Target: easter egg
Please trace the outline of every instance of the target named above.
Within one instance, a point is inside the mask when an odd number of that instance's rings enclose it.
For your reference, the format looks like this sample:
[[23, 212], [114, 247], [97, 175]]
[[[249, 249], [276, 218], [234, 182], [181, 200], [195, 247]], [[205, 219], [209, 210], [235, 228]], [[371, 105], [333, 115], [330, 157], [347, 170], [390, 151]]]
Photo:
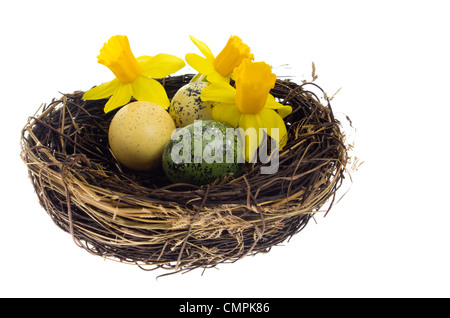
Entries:
[[115, 158], [123, 165], [131, 169], [141, 171], [150, 170], [161, 165], [162, 159], [162, 155], [165, 145], [169, 142], [172, 133], [176, 128], [172, 118], [165, 109], [158, 105], [150, 102], [142, 101], [136, 101], [128, 104], [122, 107], [114, 116], [110, 124], [108, 135], [110, 148]]
[[201, 121], [195, 121], [194, 123], [178, 129], [174, 133], [171, 139], [164, 148], [162, 163], [163, 169], [169, 180], [174, 183], [187, 183], [197, 185], [201, 185], [208, 184], [225, 177], [237, 177], [242, 171], [245, 162], [242, 155], [242, 144], [239, 133], [228, 124], [212, 120], [205, 120]]
[[208, 82], [192, 82], [185, 85], [178, 90], [173, 97], [169, 109], [169, 113], [172, 117], [177, 127], [183, 127], [193, 123], [196, 120], [211, 120], [212, 116], [211, 112], [213, 105], [211, 102], [205, 102], [201, 100], [201, 90], [208, 85]]

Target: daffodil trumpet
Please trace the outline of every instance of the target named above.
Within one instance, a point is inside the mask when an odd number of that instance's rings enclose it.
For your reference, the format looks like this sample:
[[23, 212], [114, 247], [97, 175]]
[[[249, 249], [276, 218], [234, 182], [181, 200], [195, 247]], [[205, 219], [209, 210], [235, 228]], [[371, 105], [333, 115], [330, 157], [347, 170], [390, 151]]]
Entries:
[[99, 63], [109, 68], [115, 76], [113, 80], [94, 87], [83, 94], [83, 99], [88, 100], [109, 99], [104, 108], [105, 113], [109, 112], [128, 103], [132, 97], [139, 101], [147, 101], [152, 102], [166, 109], [170, 106], [170, 101], [164, 88], [156, 79], [163, 78], [171, 74], [176, 72], [185, 66], [185, 62], [181, 59], [175, 56], [167, 54], [158, 54], [154, 56], [142, 56], [135, 58], [131, 50], [127, 36], [117, 35], [112, 37], [105, 43], [97, 57]]
[[223, 82], [215, 82], [204, 88], [201, 93], [202, 100], [215, 102], [212, 111], [212, 115], [215, 120], [225, 122], [236, 128], [239, 127], [244, 131], [251, 130], [256, 134], [255, 138], [257, 142], [252, 142], [246, 135], [245, 146], [245, 159], [249, 162], [254, 162], [256, 151], [264, 139], [261, 133], [265, 133], [274, 139], [280, 151], [286, 145], [287, 139], [287, 130], [283, 119], [293, 111], [291, 106], [283, 105], [276, 101], [274, 97], [270, 94], [270, 90], [275, 86], [276, 76], [272, 71], [270, 66], [263, 62], [253, 62], [249, 59], [244, 59], [240, 65], [234, 69], [235, 79], [235, 87]]
[[185, 59], [188, 64], [199, 72], [191, 81], [207, 81], [212, 83], [219, 82], [229, 83], [233, 75], [234, 69], [241, 64], [243, 60], [248, 59], [254, 60], [254, 55], [250, 53], [250, 47], [241, 41], [243, 40], [237, 36], [231, 36], [222, 50], [216, 57], [206, 44], [192, 36], [190, 36], [191, 39], [203, 55], [203, 57], [195, 53], [190, 53], [186, 54]]

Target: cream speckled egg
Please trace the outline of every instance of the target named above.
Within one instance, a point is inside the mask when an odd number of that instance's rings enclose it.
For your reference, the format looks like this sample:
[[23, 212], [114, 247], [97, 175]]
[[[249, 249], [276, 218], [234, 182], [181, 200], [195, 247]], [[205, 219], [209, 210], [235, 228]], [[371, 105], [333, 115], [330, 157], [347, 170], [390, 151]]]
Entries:
[[192, 82], [185, 85], [178, 90], [172, 99], [171, 104], [169, 108], [169, 112], [173, 119], [177, 127], [183, 127], [193, 123], [196, 120], [211, 120], [212, 116], [211, 111], [213, 106], [211, 102], [206, 102], [202, 101], [200, 95], [202, 89], [209, 84], [206, 82]]
[[134, 170], [143, 171], [152, 169], [161, 165], [163, 149], [169, 141], [173, 132], [176, 128], [172, 118], [165, 109], [158, 105], [150, 102], [142, 101], [137, 101], [123, 106], [115, 115], [110, 123], [109, 132], [109, 144], [112, 152], [117, 160], [125, 166]]

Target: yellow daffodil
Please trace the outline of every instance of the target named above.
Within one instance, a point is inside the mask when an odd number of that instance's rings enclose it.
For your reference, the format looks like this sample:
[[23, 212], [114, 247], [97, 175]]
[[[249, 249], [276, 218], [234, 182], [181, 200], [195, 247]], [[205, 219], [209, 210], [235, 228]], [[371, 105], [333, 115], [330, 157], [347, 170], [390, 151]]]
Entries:
[[203, 42], [198, 40], [195, 37], [191, 36], [190, 37], [193, 42], [199, 49], [204, 56], [204, 57], [194, 53], [188, 53], [185, 57], [187, 63], [199, 72], [199, 75], [203, 75], [210, 82], [215, 82], [220, 81], [229, 83], [230, 79], [235, 68], [240, 65], [244, 59], [254, 59], [254, 55], [250, 53], [250, 48], [245, 44], [242, 41], [238, 36], [231, 36], [222, 51], [215, 57], [207, 45]]
[[110, 81], [94, 87], [83, 94], [83, 99], [88, 100], [104, 99], [110, 97], [104, 108], [105, 113], [122, 106], [128, 103], [132, 97], [141, 101], [149, 101], [159, 105], [167, 109], [170, 104], [167, 94], [163, 86], [153, 78], [163, 78], [175, 72], [184, 67], [185, 62], [181, 59], [172, 55], [164, 54], [160, 54], [153, 56], [142, 56], [135, 58], [130, 48], [129, 42], [127, 36], [117, 35], [112, 37], [105, 43], [97, 57], [99, 63], [108, 67], [114, 74], [116, 78]]
[[[245, 157], [248, 162], [254, 160], [257, 148], [263, 139], [260, 133], [260, 128], [275, 140], [280, 150], [284, 147], [287, 141], [287, 131], [283, 118], [292, 112], [292, 107], [283, 105], [277, 102], [269, 92], [274, 87], [276, 79], [276, 75], [272, 73], [270, 66], [263, 62], [256, 62], [246, 59], [235, 69], [235, 88], [228, 84], [224, 83], [213, 83], [203, 89], [201, 95], [202, 100], [216, 102], [212, 110], [212, 115], [215, 120], [225, 122], [229, 124], [235, 128], [239, 127], [246, 131], [250, 128], [254, 128], [257, 135], [257, 143], [245, 142], [246, 149]], [[273, 128], [277, 128], [278, 135]]]

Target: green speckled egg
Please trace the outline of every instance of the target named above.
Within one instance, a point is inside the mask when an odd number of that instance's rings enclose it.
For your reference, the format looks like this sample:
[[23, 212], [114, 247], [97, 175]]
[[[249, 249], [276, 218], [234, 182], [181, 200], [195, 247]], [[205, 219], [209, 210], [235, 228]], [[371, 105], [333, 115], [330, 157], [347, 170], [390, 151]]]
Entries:
[[185, 85], [178, 90], [172, 99], [169, 109], [169, 113], [172, 117], [177, 127], [183, 127], [193, 123], [196, 120], [211, 120], [212, 116], [211, 111], [213, 106], [211, 102], [205, 102], [201, 100], [201, 90], [209, 84], [206, 82], [192, 82]]
[[238, 133], [230, 126], [224, 123], [212, 120], [195, 121], [195, 122], [182, 128], [178, 128], [170, 140], [165, 147], [163, 153], [162, 165], [165, 173], [169, 180], [174, 183], [187, 183], [197, 185], [203, 185], [211, 183], [226, 176], [236, 177], [240, 175], [244, 166], [244, 160], [242, 156], [242, 144]]

